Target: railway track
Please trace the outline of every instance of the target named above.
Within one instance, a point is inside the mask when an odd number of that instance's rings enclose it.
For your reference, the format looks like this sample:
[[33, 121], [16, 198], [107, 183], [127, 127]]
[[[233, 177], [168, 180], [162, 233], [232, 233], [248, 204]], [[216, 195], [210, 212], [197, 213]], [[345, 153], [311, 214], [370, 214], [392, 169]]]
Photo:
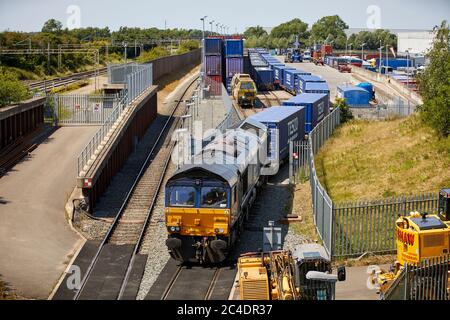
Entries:
[[[128, 285], [131, 279], [135, 281], [136, 276], [133, 272], [137, 260], [143, 260], [139, 253], [163, 180], [170, 161], [170, 156], [175, 143], [171, 139], [171, 133], [180, 126], [180, 117], [185, 114], [186, 110], [185, 98], [191, 94], [199, 78], [195, 78], [187, 87], [169, 115], [162, 128], [159, 135], [153, 145], [125, 199], [86, 271], [74, 299], [120, 299], [124, 297], [130, 298]], [[185, 108], [179, 108], [183, 104]]]
[[171, 258], [168, 263], [147, 295], [146, 300], [227, 300], [235, 280], [236, 272], [236, 267], [234, 263], [228, 263], [220, 266], [206, 267], [199, 265], [178, 265], [176, 261]]
[[[35, 90], [40, 91], [48, 91], [52, 89], [64, 86], [83, 80], [91, 78], [96, 76], [97, 69], [91, 71], [87, 71], [74, 74], [69, 76], [46, 80], [30, 82], [27, 83], [28, 88], [33, 91]], [[98, 69], [98, 76], [103, 75], [107, 73], [107, 67]]]

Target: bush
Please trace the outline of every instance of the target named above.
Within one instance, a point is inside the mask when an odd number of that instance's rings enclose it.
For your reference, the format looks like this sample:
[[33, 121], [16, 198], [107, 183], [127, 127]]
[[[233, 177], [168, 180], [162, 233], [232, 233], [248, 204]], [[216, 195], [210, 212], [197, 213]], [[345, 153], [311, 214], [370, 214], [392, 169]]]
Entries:
[[19, 102], [25, 100], [30, 97], [29, 91], [28, 91], [27, 87], [20, 82], [16, 74], [12, 72], [8, 71], [3, 68], [0, 68], [0, 106], [3, 106]]
[[199, 44], [198, 41], [192, 40], [187, 40], [181, 42], [180, 46], [177, 51], [177, 54], [182, 54], [199, 48]]
[[139, 58], [139, 62], [144, 63], [166, 56], [170, 55], [170, 53], [165, 49], [161, 47], [156, 47], [148, 51], [144, 52]]
[[349, 106], [345, 100], [345, 99], [340, 98], [336, 98], [335, 103], [335, 107], [338, 108], [339, 106], [341, 113], [340, 112], [341, 123], [344, 123], [353, 119], [354, 118]]

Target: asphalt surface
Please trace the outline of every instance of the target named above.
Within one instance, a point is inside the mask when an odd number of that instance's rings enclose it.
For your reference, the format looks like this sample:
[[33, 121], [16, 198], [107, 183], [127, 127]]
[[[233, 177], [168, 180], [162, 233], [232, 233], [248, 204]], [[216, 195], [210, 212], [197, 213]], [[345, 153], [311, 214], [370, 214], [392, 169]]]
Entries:
[[[362, 266], [358, 267], [346, 267], [346, 273], [347, 277], [346, 281], [341, 282], [337, 282], [336, 287], [336, 300], [379, 300], [379, 296], [376, 289], [373, 289], [368, 282], [370, 270], [369, 266]], [[380, 267], [387, 270], [389, 269], [389, 265], [381, 265]]]
[[46, 299], [64, 271], [72, 256], [83, 242], [79, 236], [71, 230], [66, 221], [64, 207], [67, 200], [74, 187], [76, 175], [76, 160], [79, 153], [99, 127], [63, 127], [57, 130], [52, 134], [32, 152], [30, 157], [18, 164], [0, 180], [0, 231], [0, 278], [25, 298]]

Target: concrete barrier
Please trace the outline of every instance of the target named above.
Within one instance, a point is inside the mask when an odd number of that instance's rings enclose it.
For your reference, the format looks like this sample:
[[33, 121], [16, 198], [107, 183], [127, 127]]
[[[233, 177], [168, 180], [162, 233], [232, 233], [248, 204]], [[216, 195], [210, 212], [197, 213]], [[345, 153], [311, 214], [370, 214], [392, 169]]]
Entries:
[[359, 75], [367, 79], [383, 83], [394, 90], [402, 94], [408, 98], [412, 102], [418, 105], [424, 104], [420, 95], [413, 91], [408, 89], [407, 87], [398, 81], [386, 75], [370, 71], [359, 67], [353, 66], [352, 69], [352, 73]]
[[8, 145], [15, 142], [19, 138], [27, 134], [32, 132], [41, 125], [44, 123], [44, 105], [47, 98], [43, 97], [41, 98], [34, 98], [17, 105], [13, 105], [0, 108], [0, 151]]

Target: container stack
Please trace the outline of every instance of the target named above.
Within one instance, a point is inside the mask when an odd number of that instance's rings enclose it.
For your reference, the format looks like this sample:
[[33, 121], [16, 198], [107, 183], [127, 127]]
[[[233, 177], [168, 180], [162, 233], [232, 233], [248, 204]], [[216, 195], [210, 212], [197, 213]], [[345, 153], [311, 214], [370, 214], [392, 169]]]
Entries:
[[209, 88], [209, 94], [217, 96], [217, 95], [221, 95], [222, 75], [222, 42], [223, 42], [221, 38], [206, 38], [204, 44], [204, 61], [205, 83]]
[[244, 53], [244, 45], [242, 39], [225, 39], [223, 43], [223, 61], [222, 61], [224, 68], [223, 77], [225, 86], [230, 93], [231, 89], [231, 81], [234, 75], [237, 74], [243, 73], [244, 69], [244, 61], [243, 57]]

